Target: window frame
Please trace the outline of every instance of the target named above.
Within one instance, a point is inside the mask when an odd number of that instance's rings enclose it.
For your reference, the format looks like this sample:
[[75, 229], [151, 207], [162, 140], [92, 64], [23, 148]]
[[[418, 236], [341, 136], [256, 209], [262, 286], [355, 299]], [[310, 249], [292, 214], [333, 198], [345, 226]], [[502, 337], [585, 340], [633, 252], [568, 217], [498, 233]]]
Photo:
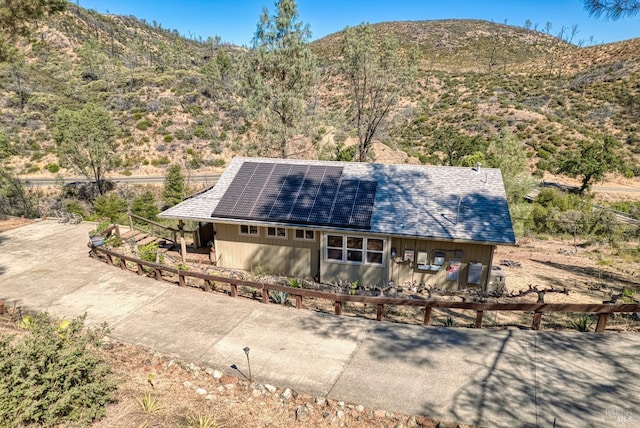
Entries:
[[[328, 263], [338, 263], [356, 265], [361, 265], [381, 267], [385, 267], [385, 251], [386, 243], [384, 238], [376, 237], [370, 237], [359, 235], [335, 234], [325, 233], [324, 252], [324, 261]], [[379, 241], [382, 245], [381, 250], [369, 248], [369, 240], [374, 241]], [[341, 246], [330, 245], [330, 237], [339, 237], [341, 240]], [[330, 257], [330, 252], [340, 252], [340, 259], [334, 257]], [[380, 259], [380, 263], [370, 261], [370, 255]], [[356, 253], [360, 253], [360, 260], [358, 260]]]
[[[266, 236], [267, 238], [278, 239], [287, 239], [287, 228], [283, 227], [275, 226], [267, 226], [266, 229]], [[279, 235], [278, 232], [283, 230], [284, 234], [285, 235]], [[271, 228], [272, 230], [273, 228], [274, 234], [270, 234], [270, 233]]]
[[[295, 229], [294, 234], [294, 238], [295, 240], [312, 242], [316, 240], [315, 230], [305, 229]], [[311, 233], [312, 237], [310, 238], [306, 237], [307, 233]], [[303, 237], [298, 237], [298, 232], [302, 232]]]
[[[260, 235], [260, 229], [257, 225], [247, 224], [240, 224], [239, 227], [239, 235], [246, 236], [259, 237]], [[243, 232], [243, 227], [247, 227], [247, 232]], [[252, 228], [255, 228], [255, 233], [252, 233]]]

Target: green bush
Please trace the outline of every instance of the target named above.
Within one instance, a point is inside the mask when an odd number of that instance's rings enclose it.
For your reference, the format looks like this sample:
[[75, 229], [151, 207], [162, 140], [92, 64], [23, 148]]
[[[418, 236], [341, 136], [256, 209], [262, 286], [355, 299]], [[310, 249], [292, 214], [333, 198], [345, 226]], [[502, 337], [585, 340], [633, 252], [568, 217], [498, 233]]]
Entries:
[[131, 206], [131, 212], [137, 215], [153, 221], [157, 220], [157, 215], [159, 211], [155, 198], [150, 191], [147, 191], [142, 194], [133, 200]]
[[159, 244], [156, 242], [152, 242], [145, 245], [139, 247], [140, 259], [152, 263], [156, 263], [156, 259], [160, 263], [164, 263], [164, 255], [161, 253], [159, 253]]
[[58, 164], [54, 163], [53, 164], [49, 164], [46, 166], [47, 170], [51, 173], [55, 173], [59, 172], [60, 168]]
[[56, 321], [46, 314], [24, 317], [22, 325], [28, 333], [19, 340], [7, 335], [0, 339], [0, 418], [3, 426], [11, 427], [30, 426], [87, 425], [105, 414], [105, 406], [111, 399], [117, 385], [110, 376], [110, 369], [93, 351], [99, 344], [98, 332], [84, 330], [85, 315], [71, 321]]
[[114, 192], [103, 195], [96, 198], [94, 205], [96, 213], [101, 217], [109, 218], [114, 223], [118, 223], [123, 218], [123, 214], [127, 212], [127, 203]]

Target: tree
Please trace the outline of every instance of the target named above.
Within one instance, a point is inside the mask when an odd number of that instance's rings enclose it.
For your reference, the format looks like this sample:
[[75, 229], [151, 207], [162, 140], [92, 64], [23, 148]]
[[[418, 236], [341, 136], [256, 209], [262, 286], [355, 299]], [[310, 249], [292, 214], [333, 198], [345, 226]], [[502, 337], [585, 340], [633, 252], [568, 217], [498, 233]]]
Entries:
[[134, 214], [152, 221], [156, 221], [159, 210], [154, 196], [150, 191], [146, 191], [140, 195], [135, 198], [132, 202], [131, 208], [131, 212]]
[[607, 135], [600, 139], [579, 142], [579, 149], [569, 150], [562, 153], [558, 161], [554, 172], [557, 173], [565, 174], [571, 177], [582, 177], [582, 183], [579, 191], [581, 194], [590, 188], [593, 183], [604, 179], [605, 174], [611, 172], [624, 170], [624, 161], [620, 151], [621, 145], [616, 139]]
[[105, 175], [113, 169], [116, 149], [115, 139], [116, 135], [116, 128], [108, 111], [101, 107], [90, 104], [78, 111], [62, 109], [56, 113], [53, 136], [57, 147], [60, 164], [82, 174], [90, 180], [94, 180], [100, 195], [104, 194], [105, 190], [104, 181]]
[[522, 144], [513, 133], [507, 130], [502, 130], [498, 136], [490, 141], [487, 151], [487, 159], [490, 167], [498, 168], [501, 170], [508, 200], [513, 203], [522, 199], [530, 190], [533, 185], [532, 181], [527, 173], [527, 156]]
[[165, 179], [163, 195], [164, 201], [168, 207], [174, 206], [183, 200], [185, 195], [185, 183], [183, 174], [180, 165], [174, 164], [169, 167]]
[[391, 37], [386, 37], [379, 44], [375, 39], [371, 25], [364, 23], [356, 27], [346, 27], [342, 47], [341, 71], [348, 83], [350, 100], [349, 113], [356, 130], [358, 141], [358, 157], [361, 162], [367, 160], [374, 138], [382, 124], [400, 100], [413, 76], [415, 62], [412, 51], [410, 55], [401, 55], [397, 40]]
[[16, 37], [26, 37], [30, 35], [31, 26], [34, 22], [43, 18], [47, 15], [63, 11], [67, 5], [67, 0], [0, 0], [0, 62], [6, 60], [15, 53], [15, 48], [12, 47]]
[[95, 212], [101, 217], [106, 217], [113, 223], [117, 223], [127, 211], [127, 202], [121, 198], [114, 192], [110, 192], [108, 194], [97, 197], [94, 204]]
[[427, 144], [427, 148], [434, 152], [442, 153], [443, 157], [440, 162], [444, 165], [453, 166], [460, 166], [464, 158], [479, 151], [484, 151], [485, 145], [480, 137], [472, 137], [462, 133], [452, 126], [436, 129], [431, 142]]
[[311, 35], [309, 28], [298, 21], [298, 14], [295, 0], [279, 0], [275, 3], [277, 11], [276, 15], [270, 16], [267, 8], [263, 9], [252, 43], [252, 49], [249, 55], [242, 87], [246, 101], [249, 117], [259, 125], [260, 135], [264, 140], [259, 151], [276, 152], [283, 158], [289, 157], [291, 141], [296, 136], [307, 131], [302, 124], [308, 100], [310, 99], [315, 81], [315, 59], [306, 44]]
[[640, 10], [640, 0], [584, 0], [584, 7], [590, 15], [597, 18], [603, 15], [607, 18], [615, 20], [625, 17], [631, 17], [637, 14]]

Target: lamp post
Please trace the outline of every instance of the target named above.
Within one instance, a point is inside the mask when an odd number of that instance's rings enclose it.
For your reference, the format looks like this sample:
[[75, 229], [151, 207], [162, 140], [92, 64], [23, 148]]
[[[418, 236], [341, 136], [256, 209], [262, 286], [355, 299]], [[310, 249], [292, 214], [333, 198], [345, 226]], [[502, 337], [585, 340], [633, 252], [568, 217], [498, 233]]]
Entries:
[[248, 367], [249, 373], [249, 379], [251, 383], [252, 381], [252, 377], [250, 363], [249, 354], [250, 348], [248, 347], [244, 347], [243, 350], [244, 351], [247, 358]]

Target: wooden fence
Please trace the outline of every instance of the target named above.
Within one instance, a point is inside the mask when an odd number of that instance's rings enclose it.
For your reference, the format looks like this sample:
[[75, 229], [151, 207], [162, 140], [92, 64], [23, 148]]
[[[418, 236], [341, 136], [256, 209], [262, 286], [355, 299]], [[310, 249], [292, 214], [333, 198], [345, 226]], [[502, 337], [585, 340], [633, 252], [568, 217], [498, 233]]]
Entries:
[[102, 254], [110, 265], [119, 264], [121, 269], [130, 271], [127, 262], [134, 264], [138, 275], [145, 275], [144, 267], [152, 269], [157, 280], [164, 280], [163, 273], [177, 274], [179, 287], [187, 286], [186, 279], [191, 278], [202, 281], [202, 290], [212, 291], [211, 282], [225, 283], [230, 286], [229, 293], [230, 297], [237, 297], [239, 286], [249, 287], [261, 292], [262, 303], [269, 303], [269, 291], [285, 292], [295, 297], [295, 307], [302, 310], [304, 297], [322, 299], [334, 302], [334, 311], [337, 316], [342, 314], [343, 303], [348, 302], [362, 303], [376, 306], [376, 320], [383, 321], [385, 305], [420, 307], [424, 308], [424, 326], [430, 326], [433, 308], [476, 310], [475, 328], [482, 328], [483, 315], [487, 311], [513, 311], [533, 313], [532, 330], [539, 330], [543, 312], [561, 312], [599, 314], [595, 332], [604, 332], [610, 314], [640, 312], [640, 304], [586, 304], [564, 303], [515, 303], [446, 301], [430, 299], [413, 299], [350, 295], [276, 285], [183, 270], [130, 257], [99, 247], [94, 247], [91, 252], [96, 256]]

